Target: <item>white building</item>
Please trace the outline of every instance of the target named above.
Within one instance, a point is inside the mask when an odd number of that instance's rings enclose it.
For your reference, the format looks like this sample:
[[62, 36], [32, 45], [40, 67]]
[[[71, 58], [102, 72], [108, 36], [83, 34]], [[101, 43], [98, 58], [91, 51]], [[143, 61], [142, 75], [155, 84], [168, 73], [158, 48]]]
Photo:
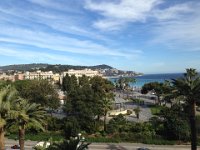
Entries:
[[60, 78], [60, 82], [62, 85], [63, 77], [67, 76], [65, 75], [68, 74], [69, 76], [74, 75], [77, 77], [82, 77], [84, 75], [90, 77], [99, 76], [103, 76], [99, 71], [95, 70], [88, 69], [80, 70], [75, 70], [71, 69], [67, 71], [62, 73]]
[[62, 76], [64, 76], [62, 77], [66, 76], [67, 73], [69, 76], [74, 75], [77, 77], [82, 77], [84, 75], [91, 77], [97, 76], [101, 76], [103, 75], [98, 72], [100, 71], [88, 69], [80, 70], [75, 70], [71, 69], [66, 72], [63, 72]]
[[25, 74], [25, 79], [31, 79], [29, 80], [38, 79], [53, 79], [54, 74], [53, 73], [52, 71], [47, 72], [43, 72], [39, 70], [35, 72], [28, 72], [28, 70]]

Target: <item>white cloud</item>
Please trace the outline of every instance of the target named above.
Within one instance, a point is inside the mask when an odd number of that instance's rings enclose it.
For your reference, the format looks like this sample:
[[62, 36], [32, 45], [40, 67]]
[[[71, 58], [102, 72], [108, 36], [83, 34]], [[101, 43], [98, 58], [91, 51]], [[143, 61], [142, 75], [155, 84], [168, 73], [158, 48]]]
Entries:
[[194, 17], [189, 18], [188, 17], [186, 21], [172, 21], [153, 28], [152, 31], [155, 36], [154, 37], [150, 42], [154, 44], [161, 44], [166, 46], [172, 49], [179, 51], [200, 51], [200, 41], [199, 43], [200, 35], [200, 13], [199, 15], [195, 15]]
[[119, 0], [117, 3], [116, 1], [110, 2], [111, 1], [105, 2], [106, 1], [100, 2], [94, 2], [90, 0], [86, 0], [85, 8], [96, 12], [100, 14], [103, 18], [97, 20], [93, 23], [95, 27], [104, 30], [119, 30], [123, 27], [128, 23], [132, 23], [137, 22], [147, 23], [148, 18], [152, 18], [159, 22], [162, 21], [170, 20], [175, 19], [181, 19], [187, 15], [195, 12], [193, 9], [194, 4], [199, 4], [197, 3], [187, 2], [178, 4], [170, 5], [166, 7], [162, 8], [158, 7], [162, 4], [168, 3], [166, 2], [168, 1], [158, 0]]
[[81, 4], [80, 0], [78, 4], [76, 1], [76, 0], [71, 1], [61, 0], [26, 0], [32, 3], [42, 7], [46, 9], [59, 10], [57, 11], [65, 12], [78, 14], [82, 14], [81, 8], [80, 10], [79, 8]]
[[134, 50], [130, 53], [125, 53], [122, 51], [116, 49], [112, 49], [104, 46], [100, 44], [98, 44], [88, 40], [80, 40], [73, 38], [71, 38], [64, 36], [56, 34], [46, 33], [38, 31], [33, 31], [26, 29], [19, 28], [15, 27], [15, 28], [7, 26], [2, 25], [1, 28], [0, 33], [2, 36], [0, 37], [0, 41], [4, 42], [8, 42], [22, 44], [31, 45], [40, 48], [46, 48], [55, 51], [60, 51], [73, 53], [91, 55], [106, 55], [111, 56], [126, 57], [130, 57], [130, 55], [138, 55], [138, 49], [134, 54]]
[[0, 55], [3, 56], [8, 56], [16, 58], [23, 60], [29, 61], [44, 62], [42, 61], [47, 62], [48, 59], [48, 62], [65, 62], [71, 64], [78, 64], [82, 63], [78, 60], [70, 57], [70, 58], [66, 56], [55, 54], [48, 53], [42, 52], [37, 52], [24, 50], [10, 47], [10, 48], [5, 47], [1, 47], [0, 50]]
[[151, 12], [153, 8], [157, 6], [158, 4], [162, 3], [162, 0], [121, 0], [118, 2], [101, 2], [99, 3], [95, 2], [90, 1], [92, 0], [87, 0], [86, 3], [85, 8], [90, 10], [99, 12], [103, 17], [104, 15], [104, 19], [98, 20], [94, 23], [95, 27], [102, 29], [117, 29], [117, 27], [125, 24], [129, 22], [137, 22], [137, 21], [141, 22], [145, 21], [148, 16], [149, 16], [149, 12]]
[[179, 4], [172, 6], [169, 7], [164, 9], [157, 9], [153, 10], [152, 15], [152, 17], [154, 17], [160, 21], [165, 20], [178, 19], [178, 20], [183, 18], [183, 17], [189, 13], [193, 13], [196, 11], [193, 8], [193, 3], [182, 3], [184, 4]]
[[[42, 28], [48, 27], [56, 32], [60, 32], [68, 34], [76, 35], [91, 39], [95, 39], [104, 41], [105, 42], [111, 42], [111, 40], [100, 34], [88, 29], [88, 28], [83, 25], [84, 20], [84, 16], [83, 14], [75, 15], [68, 13], [62, 11], [64, 11], [70, 10], [68, 11], [73, 11], [77, 10], [73, 6], [71, 7], [64, 3], [58, 3], [54, 1], [50, 0], [46, 0], [42, 1], [38, 0], [28, 0], [31, 2], [45, 7], [48, 9], [39, 8], [35, 6], [30, 7], [26, 12], [25, 14], [24, 12], [24, 8], [22, 7], [18, 7], [15, 5], [10, 5], [9, 9], [0, 5], [0, 22], [8, 22], [17, 24], [29, 27], [37, 28], [37, 30], [41, 30], [40, 25], [44, 26]], [[54, 3], [59, 6], [62, 5], [62, 7], [57, 7], [57, 11], [54, 11], [50, 8], [54, 6]], [[62, 8], [65, 7], [67, 8]]]

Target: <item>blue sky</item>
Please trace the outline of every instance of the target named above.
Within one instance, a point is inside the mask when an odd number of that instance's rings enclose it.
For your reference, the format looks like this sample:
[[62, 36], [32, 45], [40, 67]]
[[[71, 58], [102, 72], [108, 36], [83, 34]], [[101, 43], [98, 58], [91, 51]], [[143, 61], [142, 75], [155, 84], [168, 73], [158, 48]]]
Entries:
[[72, 65], [90, 65], [107, 64], [119, 69], [148, 73], [163, 73], [184, 72], [186, 68], [192, 67], [200, 71], [200, 1], [196, 0], [0, 0], [0, 65], [31, 63], [69, 64]]

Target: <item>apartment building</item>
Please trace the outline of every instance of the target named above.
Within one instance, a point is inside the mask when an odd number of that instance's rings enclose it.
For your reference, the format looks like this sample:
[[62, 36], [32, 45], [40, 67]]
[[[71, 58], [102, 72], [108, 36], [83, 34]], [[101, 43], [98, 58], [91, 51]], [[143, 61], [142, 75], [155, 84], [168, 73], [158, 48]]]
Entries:
[[35, 72], [28, 72], [30, 71], [25, 72], [25, 79], [33, 80], [34, 79], [53, 79], [54, 74], [53, 73], [52, 71], [44, 72], [43, 72], [39, 70]]
[[69, 76], [74, 75], [77, 77], [82, 77], [84, 75], [91, 77], [97, 76], [101, 76], [103, 75], [98, 72], [100, 71], [88, 69], [80, 70], [75, 70], [71, 69], [66, 72], [63, 72], [62, 75], [62, 77], [66, 76], [66, 74], [69, 74]]

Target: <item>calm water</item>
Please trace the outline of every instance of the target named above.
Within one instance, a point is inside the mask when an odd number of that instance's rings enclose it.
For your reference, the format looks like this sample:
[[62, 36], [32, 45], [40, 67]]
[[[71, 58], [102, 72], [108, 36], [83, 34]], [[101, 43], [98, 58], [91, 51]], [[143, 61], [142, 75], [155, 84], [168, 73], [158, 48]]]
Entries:
[[[171, 74], [148, 74], [141, 76], [135, 77], [136, 81], [136, 83], [130, 85], [133, 87], [137, 87], [138, 88], [142, 87], [145, 83], [154, 82], [164, 82], [165, 80], [169, 80], [178, 78], [183, 76], [183, 73], [175, 73]], [[117, 78], [111, 78], [113, 79], [111, 79], [109, 80], [113, 81]]]

